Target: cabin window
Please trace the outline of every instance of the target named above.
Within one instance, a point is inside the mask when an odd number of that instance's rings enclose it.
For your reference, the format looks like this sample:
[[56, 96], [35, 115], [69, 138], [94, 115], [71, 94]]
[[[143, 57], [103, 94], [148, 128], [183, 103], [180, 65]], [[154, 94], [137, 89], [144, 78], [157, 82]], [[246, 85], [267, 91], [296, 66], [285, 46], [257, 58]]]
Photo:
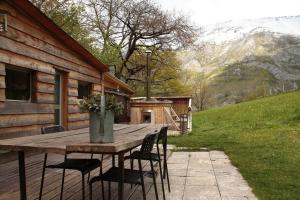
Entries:
[[78, 97], [79, 99], [83, 99], [83, 97], [88, 97], [91, 93], [91, 83], [85, 82], [80, 82], [82, 81], [78, 82]]
[[6, 86], [5, 91], [6, 99], [11, 100], [31, 101], [32, 84], [32, 80], [31, 82], [32, 76], [32, 71], [27, 69], [21, 68], [15, 66], [9, 65], [7, 65], [5, 71], [6, 69], [6, 73], [5, 80]]

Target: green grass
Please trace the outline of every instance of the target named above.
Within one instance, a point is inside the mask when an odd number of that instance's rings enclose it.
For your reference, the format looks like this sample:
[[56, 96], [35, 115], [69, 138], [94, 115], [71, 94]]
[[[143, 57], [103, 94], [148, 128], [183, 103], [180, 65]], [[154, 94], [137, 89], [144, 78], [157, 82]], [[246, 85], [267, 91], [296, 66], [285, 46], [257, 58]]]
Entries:
[[243, 176], [252, 188], [257, 197], [262, 200], [267, 199], [274, 200], [278, 199], [283, 200], [293, 200], [300, 199], [300, 91], [266, 98], [210, 110], [193, 114], [193, 132], [189, 135], [174, 137], [170, 137], [169, 141], [179, 147], [188, 147], [195, 150], [205, 147], [211, 150], [222, 150], [229, 156], [233, 164], [238, 167]]

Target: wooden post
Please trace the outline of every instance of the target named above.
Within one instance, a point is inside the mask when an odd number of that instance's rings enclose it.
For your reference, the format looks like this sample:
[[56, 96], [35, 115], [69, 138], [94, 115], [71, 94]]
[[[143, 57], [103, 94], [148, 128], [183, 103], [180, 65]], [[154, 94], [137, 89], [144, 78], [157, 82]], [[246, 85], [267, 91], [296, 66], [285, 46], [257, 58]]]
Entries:
[[5, 65], [4, 63], [0, 63], [0, 108], [4, 106], [4, 103], [6, 99], [5, 92], [6, 85], [5, 82]]
[[103, 135], [102, 135], [104, 132], [104, 127], [103, 123], [104, 125], [105, 109], [105, 98], [104, 94], [105, 96], [104, 87], [104, 73], [101, 73], [101, 91], [102, 89], [101, 94], [101, 107], [100, 122], [100, 132], [103, 138]]
[[104, 73], [102, 73], [100, 74], [101, 78], [100, 76], [101, 80], [101, 95], [104, 96], [105, 95], [104, 90], [105, 87], [104, 82]]

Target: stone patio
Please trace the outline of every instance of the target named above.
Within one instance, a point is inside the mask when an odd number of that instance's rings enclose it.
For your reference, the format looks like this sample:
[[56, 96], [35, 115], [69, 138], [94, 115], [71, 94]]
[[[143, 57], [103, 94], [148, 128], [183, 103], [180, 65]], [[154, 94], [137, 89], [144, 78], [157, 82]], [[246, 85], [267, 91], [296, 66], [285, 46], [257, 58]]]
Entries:
[[[178, 200], [251, 200], [255, 200], [257, 199], [246, 182], [240, 174], [237, 168], [233, 166], [227, 156], [222, 151], [211, 151], [209, 152], [173, 152], [168, 161], [171, 186], [171, 193], [167, 193], [167, 199]], [[153, 187], [150, 188], [151, 200], [155, 199]]]

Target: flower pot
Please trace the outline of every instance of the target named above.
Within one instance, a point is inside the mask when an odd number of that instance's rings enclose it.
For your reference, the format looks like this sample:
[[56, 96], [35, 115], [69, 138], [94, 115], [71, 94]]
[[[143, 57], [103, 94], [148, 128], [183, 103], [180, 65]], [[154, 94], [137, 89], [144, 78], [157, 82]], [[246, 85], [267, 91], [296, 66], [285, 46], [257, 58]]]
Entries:
[[102, 120], [100, 115], [99, 114], [94, 112], [90, 112], [90, 121], [89, 119], [90, 124], [89, 128], [90, 140], [91, 143], [110, 143], [114, 141], [113, 138], [113, 129], [114, 117], [114, 113], [110, 111], [106, 111]]
[[100, 128], [101, 118], [99, 114], [94, 112], [90, 112], [89, 115], [89, 130], [90, 142], [93, 143], [99, 143], [101, 139], [100, 136]]
[[114, 142], [113, 133], [114, 115], [115, 114], [111, 111], [106, 111], [105, 114], [104, 119], [104, 123], [100, 125], [100, 134], [101, 142], [104, 143], [110, 143]]

